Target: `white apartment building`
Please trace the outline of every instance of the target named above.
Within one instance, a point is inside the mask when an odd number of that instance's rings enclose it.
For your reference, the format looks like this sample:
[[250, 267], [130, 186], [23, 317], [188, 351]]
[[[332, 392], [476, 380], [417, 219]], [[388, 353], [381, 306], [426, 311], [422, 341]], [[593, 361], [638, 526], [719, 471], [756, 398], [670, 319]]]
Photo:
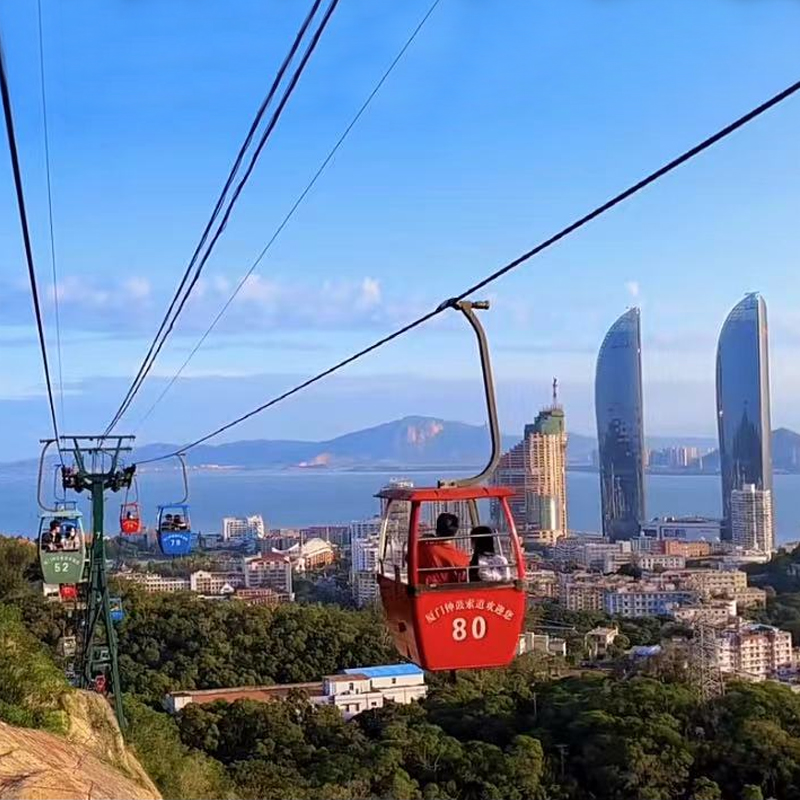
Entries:
[[244, 576], [244, 584], [246, 588], [269, 588], [279, 594], [286, 594], [293, 598], [292, 579], [292, 567], [290, 559], [286, 555], [270, 554], [259, 556], [247, 557], [242, 560], [242, 569]]
[[793, 665], [791, 634], [774, 627], [760, 624], [739, 622], [739, 624], [720, 632], [717, 642], [717, 656], [719, 669], [723, 672], [738, 674], [742, 677], [761, 680], [777, 676], [781, 671], [791, 669]]
[[659, 616], [670, 614], [677, 607], [695, 600], [694, 593], [680, 590], [670, 584], [637, 582], [630, 585], [622, 586], [605, 592], [603, 599], [603, 610], [610, 614], [626, 617]]
[[589, 542], [583, 545], [582, 551], [578, 552], [578, 563], [589, 569], [599, 570], [607, 574], [615, 572], [623, 565], [632, 563], [634, 554], [632, 544], [629, 540], [612, 543], [597, 543]]
[[232, 595], [236, 589], [244, 587], [245, 581], [244, 575], [240, 572], [233, 573], [227, 572], [213, 572], [200, 570], [192, 573], [189, 580], [191, 590], [200, 594], [214, 596]]
[[266, 534], [265, 524], [262, 515], [254, 515], [245, 517], [225, 517], [223, 520], [223, 532], [222, 536], [224, 541], [236, 541], [260, 539], [264, 539]]
[[733, 599], [720, 599], [716, 600], [709, 600], [705, 602], [688, 604], [673, 610], [672, 615], [676, 620], [691, 625], [700, 622], [722, 627], [727, 625], [737, 617], [737, 601]]
[[142, 587], [145, 592], [150, 593], [158, 593], [162, 592], [169, 593], [191, 590], [190, 578], [169, 577], [159, 575], [155, 573], [132, 573], [117, 573], [114, 577], [130, 581]]
[[569, 610], [576, 611], [599, 611], [603, 609], [603, 599], [606, 583], [602, 575], [579, 573], [574, 574], [558, 573], [558, 597], [559, 603]]
[[686, 560], [683, 555], [672, 555], [652, 553], [641, 553], [635, 558], [634, 563], [643, 570], [648, 571], [652, 571], [658, 569], [668, 570], [673, 569], [685, 569]]
[[353, 539], [351, 548], [352, 562], [350, 579], [352, 595], [357, 606], [363, 607], [375, 604], [379, 601], [379, 589], [376, 577], [378, 567], [379, 549], [379, 535], [370, 535], [372, 536]]
[[731, 493], [731, 524], [733, 544], [746, 550], [764, 553], [774, 552], [775, 546], [772, 499], [772, 492], [768, 490], [758, 490], [754, 484], [746, 484], [740, 489], [734, 489]]
[[735, 593], [734, 598], [737, 604], [737, 608], [740, 614], [744, 610], [750, 608], [762, 608], [766, 607], [766, 600], [767, 594], [765, 590], [757, 587], [747, 587], [746, 589], [740, 590]]
[[748, 589], [746, 573], [733, 569], [685, 569], [677, 571], [665, 573], [663, 577], [672, 581], [682, 588], [696, 592], [703, 598], [709, 598], [715, 596], [734, 597]]
[[380, 535], [382, 520], [381, 516], [377, 516], [363, 520], [353, 521], [349, 525], [350, 531], [350, 539], [351, 547], [357, 539], [365, 539], [371, 537]]
[[558, 576], [556, 572], [552, 570], [536, 569], [528, 569], [525, 576], [527, 592], [533, 597], [551, 599], [556, 599], [558, 596]]

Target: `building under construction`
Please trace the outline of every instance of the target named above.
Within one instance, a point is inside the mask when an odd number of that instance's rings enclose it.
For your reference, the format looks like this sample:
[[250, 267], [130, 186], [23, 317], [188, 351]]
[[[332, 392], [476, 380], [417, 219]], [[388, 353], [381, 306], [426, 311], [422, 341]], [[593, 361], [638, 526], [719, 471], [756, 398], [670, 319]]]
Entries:
[[557, 381], [553, 381], [553, 404], [540, 411], [533, 423], [525, 426], [523, 440], [502, 456], [493, 477], [493, 484], [515, 489], [516, 495], [509, 500], [517, 529], [524, 541], [542, 544], [553, 544], [560, 538], [567, 535], [566, 462], [567, 437], [564, 411], [557, 399]]

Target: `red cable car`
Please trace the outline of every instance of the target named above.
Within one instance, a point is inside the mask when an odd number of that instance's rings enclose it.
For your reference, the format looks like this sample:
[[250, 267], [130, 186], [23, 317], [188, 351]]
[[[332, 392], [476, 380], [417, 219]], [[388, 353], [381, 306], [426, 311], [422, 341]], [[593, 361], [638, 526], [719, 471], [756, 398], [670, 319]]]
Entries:
[[61, 602], [76, 602], [78, 597], [77, 586], [74, 584], [61, 584], [59, 587], [59, 594]]
[[138, 493], [138, 485], [133, 481], [134, 491], [134, 497], [131, 501], [129, 498], [130, 486], [126, 491], [125, 500], [120, 509], [120, 530], [123, 535], [133, 535], [140, 534], [143, 529]]
[[120, 518], [120, 529], [123, 534], [130, 535], [140, 534], [142, 530], [142, 524], [140, 514], [139, 502], [129, 502], [121, 505]]
[[[377, 579], [389, 630], [400, 653], [424, 669], [436, 671], [507, 666], [515, 656], [525, 617], [524, 559], [507, 499], [516, 493], [510, 488], [480, 486], [492, 474], [500, 457], [500, 441], [489, 353], [484, 331], [472, 309], [487, 309], [489, 304], [451, 300], [446, 304], [463, 312], [478, 338], [492, 444], [492, 455], [484, 471], [473, 477], [441, 483], [435, 488], [387, 488], [378, 494], [384, 504]], [[489, 518], [495, 527], [480, 523]]]
[[[401, 654], [427, 670], [475, 669], [508, 665], [515, 656], [525, 617], [524, 562], [507, 500], [515, 493], [512, 489], [475, 486], [384, 490], [379, 495], [386, 503], [378, 580], [383, 605], [395, 645]], [[467, 534], [443, 535], [426, 522], [426, 510], [458, 505], [475, 508], [480, 501], [490, 501], [503, 516], [506, 523], [497, 530], [475, 524]], [[483, 567], [473, 553], [482, 545], [485, 552], [491, 550]], [[457, 516], [442, 511], [437, 518]]]

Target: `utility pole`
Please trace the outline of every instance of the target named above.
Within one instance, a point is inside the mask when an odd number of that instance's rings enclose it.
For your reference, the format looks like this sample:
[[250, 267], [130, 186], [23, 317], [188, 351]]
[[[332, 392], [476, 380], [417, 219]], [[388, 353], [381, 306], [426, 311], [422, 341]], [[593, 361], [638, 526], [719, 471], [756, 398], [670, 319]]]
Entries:
[[76, 465], [62, 467], [62, 486], [78, 493], [89, 492], [92, 502], [92, 542], [88, 550], [88, 573], [86, 577], [86, 610], [82, 625], [78, 666], [78, 683], [81, 688], [108, 692], [113, 697], [114, 709], [120, 728], [124, 730], [125, 723], [119, 674], [117, 637], [112, 617], [107, 577], [104, 526], [104, 494], [106, 490], [116, 492], [131, 486], [136, 465], [123, 468], [119, 464], [120, 455], [132, 449], [133, 436], [71, 436], [60, 438], [60, 450], [64, 453], [71, 452]]

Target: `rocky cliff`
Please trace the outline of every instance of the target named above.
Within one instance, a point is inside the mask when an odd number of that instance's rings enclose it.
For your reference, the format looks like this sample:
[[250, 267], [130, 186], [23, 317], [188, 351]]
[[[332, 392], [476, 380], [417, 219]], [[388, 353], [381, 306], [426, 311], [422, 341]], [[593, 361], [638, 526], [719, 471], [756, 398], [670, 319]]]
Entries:
[[68, 720], [68, 732], [64, 738], [44, 731], [16, 727], [0, 722], [0, 798], [18, 798], [22, 800], [45, 800], [51, 798], [100, 800], [104, 798], [131, 798], [135, 800], [156, 800], [160, 794], [139, 763], [126, 747], [110, 707], [103, 698], [93, 693], [69, 691], [60, 702]]

